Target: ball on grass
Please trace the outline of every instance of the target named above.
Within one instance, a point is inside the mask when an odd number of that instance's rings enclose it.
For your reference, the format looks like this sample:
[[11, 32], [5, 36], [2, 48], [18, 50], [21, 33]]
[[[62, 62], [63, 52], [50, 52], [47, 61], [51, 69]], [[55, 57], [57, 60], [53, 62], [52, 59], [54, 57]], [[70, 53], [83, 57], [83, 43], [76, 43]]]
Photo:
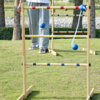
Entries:
[[77, 44], [73, 44], [72, 47], [73, 50], [77, 50], [78, 49], [78, 45]]
[[44, 28], [46, 26], [45, 23], [42, 23], [40, 26], [40, 28]]

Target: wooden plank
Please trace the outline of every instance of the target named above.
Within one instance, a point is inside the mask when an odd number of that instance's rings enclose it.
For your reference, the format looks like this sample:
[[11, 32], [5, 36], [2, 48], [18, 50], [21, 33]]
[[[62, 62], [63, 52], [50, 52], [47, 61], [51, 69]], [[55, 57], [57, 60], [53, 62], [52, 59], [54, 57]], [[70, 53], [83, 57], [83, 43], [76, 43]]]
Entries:
[[21, 96], [16, 99], [18, 100], [24, 100], [24, 94], [21, 95]]
[[[80, 16], [87, 16], [85, 15], [77, 15], [79, 14], [74, 15], [64, 14], [54, 14], [54, 17], [67, 17]], [[52, 13], [51, 16], [53, 16]]]
[[93, 87], [89, 95], [86, 100], [90, 100], [90, 97], [92, 97], [94, 89]]
[[[75, 31], [53, 31], [53, 33], [75, 33]], [[77, 33], [87, 33], [87, 31], [77, 31]]]
[[[30, 37], [34, 38], [38, 37], [42, 37], [51, 38], [49, 37], [58, 38], [73, 38], [73, 35], [25, 35], [25, 37]], [[79, 38], [87, 38], [89, 36], [87, 35], [77, 35], [74, 37]]]
[[22, 52], [23, 66], [23, 88], [24, 100], [26, 97], [26, 68], [25, 63], [26, 63], [25, 50], [25, 25], [24, 18], [25, 20], [24, 15], [24, 11], [23, 7], [24, 9], [24, 5], [25, 4], [21, 3], [21, 11], [22, 17], [21, 15], [22, 21]]
[[[26, 63], [26, 65], [35, 66], [78, 66], [78, 64], [76, 63]], [[79, 66], [83, 66], [86, 67], [88, 65], [84, 63], [79, 63]]]
[[[30, 86], [26, 91], [26, 98], [33, 90], [33, 86]], [[18, 100], [24, 100], [24, 94], [21, 95], [21, 96], [16, 99]]]
[[26, 98], [33, 90], [33, 86], [30, 86], [26, 91]]
[[49, 53], [51, 53], [55, 56], [57, 56], [57, 52], [54, 51], [49, 49]]
[[[96, 55], [96, 51], [90, 50], [90, 54]], [[87, 50], [88, 49], [84, 48], [81, 50], [87, 52]]]
[[[54, 35], [53, 30], [54, 32], [54, 9], [52, 9], [52, 16], [53, 14], [52, 19], [52, 35]], [[55, 49], [54, 48], [54, 41], [52, 36], [51, 43], [51, 50]], [[52, 8], [54, 5], [54, 0], [52, 0]]]
[[89, 94], [90, 82], [90, 71], [89, 67], [90, 59], [89, 55], [90, 49], [90, 42], [89, 38], [90, 32], [90, 14], [89, 3], [87, 3], [87, 25], [88, 23], [87, 28], [87, 36], [88, 34], [87, 41], [87, 98]]
[[[43, 9], [41, 8], [46, 9], [69, 9], [74, 10], [75, 9], [79, 9], [79, 6], [45, 6], [41, 7], [37, 6], [29, 7], [25, 6], [27, 7], [24, 7], [24, 9]], [[87, 6], [86, 8], [88, 8]]]

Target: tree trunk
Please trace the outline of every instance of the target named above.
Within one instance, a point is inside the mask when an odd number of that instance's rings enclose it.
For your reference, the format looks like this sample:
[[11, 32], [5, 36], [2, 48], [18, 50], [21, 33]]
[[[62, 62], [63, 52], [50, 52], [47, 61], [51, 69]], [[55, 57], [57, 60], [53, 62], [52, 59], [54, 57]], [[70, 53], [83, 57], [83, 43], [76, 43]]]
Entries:
[[19, 13], [17, 8], [20, 0], [15, 0], [14, 14], [14, 25], [13, 32], [13, 36], [12, 40], [20, 40], [21, 39], [20, 30], [20, 13]]
[[[74, 16], [73, 19], [72, 28], [76, 28], [78, 21], [78, 16]], [[75, 0], [75, 6], [80, 6], [83, 2], [83, 0]], [[74, 12], [74, 14], [78, 14], [79, 15], [80, 10], [79, 9], [75, 9]], [[82, 18], [81, 16], [80, 21], [79, 28], [82, 28]]]
[[91, 2], [90, 1], [91, 6], [90, 15], [90, 32], [91, 38], [95, 38], [96, 34], [95, 33], [95, 0], [90, 0]]
[[0, 0], [0, 27], [5, 27], [5, 18], [4, 5], [4, 0]]

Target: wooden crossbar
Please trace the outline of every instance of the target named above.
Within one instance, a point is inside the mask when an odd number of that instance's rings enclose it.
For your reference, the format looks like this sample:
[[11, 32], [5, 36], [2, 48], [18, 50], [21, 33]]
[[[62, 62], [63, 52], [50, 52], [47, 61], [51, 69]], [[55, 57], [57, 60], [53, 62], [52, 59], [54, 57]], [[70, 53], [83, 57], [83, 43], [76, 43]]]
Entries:
[[[38, 37], [42, 37], [51, 38], [49, 37], [58, 38], [73, 38], [73, 35], [25, 35], [25, 37], [30, 37], [34, 38]], [[76, 38], [87, 38], [88, 35], [76, 35]]]
[[66, 14], [53, 14], [55, 15], [51, 14], [51, 16], [58, 17], [63, 17], [67, 16], [67, 17], [80, 16], [87, 16], [85, 15], [80, 15], [76, 14], [72, 15]]
[[86, 68], [87, 64], [81, 63], [27, 63], [24, 65], [28, 65], [39, 66], [85, 66]]
[[[53, 33], [75, 33], [75, 31], [53, 31]], [[87, 33], [87, 31], [77, 31], [77, 33]]]
[[24, 7], [24, 9], [79, 9], [79, 6], [34, 6], [32, 7]]

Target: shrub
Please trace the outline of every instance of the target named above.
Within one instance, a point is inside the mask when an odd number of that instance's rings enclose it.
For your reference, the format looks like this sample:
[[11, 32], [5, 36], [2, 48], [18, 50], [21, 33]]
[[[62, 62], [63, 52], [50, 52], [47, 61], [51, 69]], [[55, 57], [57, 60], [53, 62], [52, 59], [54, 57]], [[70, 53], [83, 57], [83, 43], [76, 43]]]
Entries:
[[[8, 28], [4, 27], [2, 28], [0, 28], [0, 40], [12, 40], [13, 32], [13, 27]], [[54, 31], [75, 31], [75, 29], [73, 28], [54, 28]], [[56, 33], [53, 35], [73, 35], [73, 33]], [[100, 38], [100, 29], [96, 29], [96, 38]], [[29, 28], [25, 28], [25, 34], [28, 35], [29, 35]], [[78, 29], [78, 31], [87, 31], [87, 29]], [[79, 35], [85, 35], [85, 33], [80, 33], [82, 34], [78, 33], [76, 34]], [[51, 27], [49, 30], [50, 36], [52, 34], [51, 31]], [[29, 39], [31, 38], [27, 38], [25, 39]]]
[[74, 3], [76, 1], [74, 0], [69, 0], [70, 3]]

